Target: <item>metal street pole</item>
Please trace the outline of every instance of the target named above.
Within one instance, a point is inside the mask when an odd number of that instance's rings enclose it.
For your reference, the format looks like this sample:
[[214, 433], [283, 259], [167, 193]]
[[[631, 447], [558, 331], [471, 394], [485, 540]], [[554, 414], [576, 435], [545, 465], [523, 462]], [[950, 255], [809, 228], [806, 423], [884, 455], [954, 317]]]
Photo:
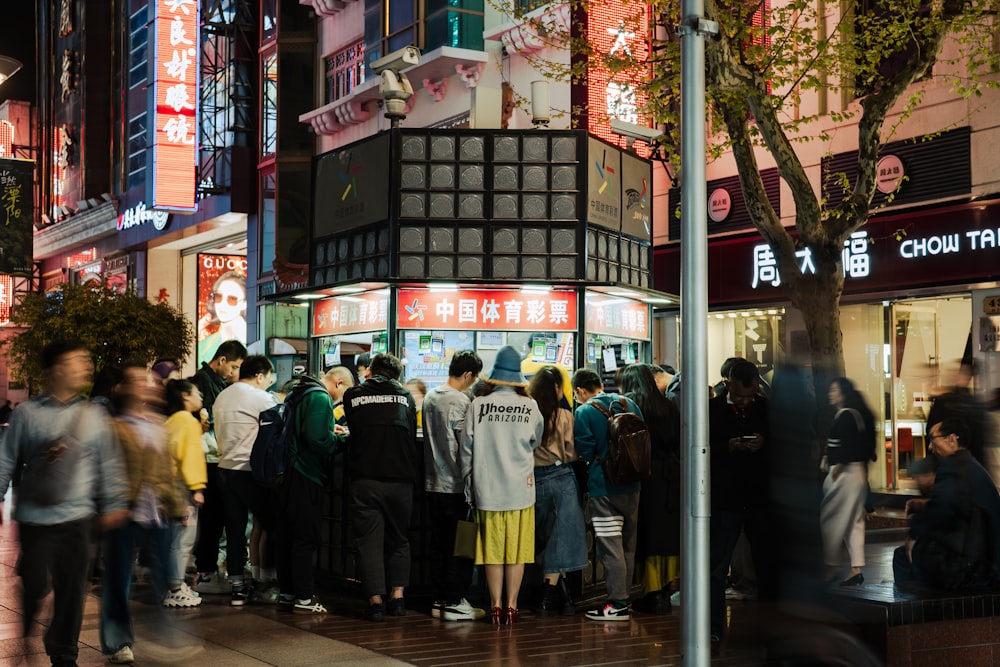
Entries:
[[681, 594], [682, 623], [681, 630], [683, 664], [689, 667], [708, 667], [711, 656], [710, 636], [709, 553], [710, 483], [707, 406], [707, 279], [707, 200], [705, 168], [705, 37], [718, 31], [717, 25], [704, 19], [704, 0], [682, 0], [681, 51], [681, 289], [681, 362], [682, 444], [682, 490], [684, 511], [682, 525], [682, 563], [684, 578]]

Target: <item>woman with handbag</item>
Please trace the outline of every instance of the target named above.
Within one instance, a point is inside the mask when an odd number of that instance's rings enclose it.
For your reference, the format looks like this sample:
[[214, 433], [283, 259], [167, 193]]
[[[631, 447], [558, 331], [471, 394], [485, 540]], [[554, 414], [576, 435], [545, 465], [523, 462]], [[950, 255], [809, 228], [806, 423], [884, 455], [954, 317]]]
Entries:
[[518, 621], [518, 595], [523, 577], [525, 564], [534, 561], [535, 531], [534, 511], [535, 497], [533, 452], [541, 444], [543, 429], [542, 416], [535, 401], [527, 396], [525, 390], [527, 383], [521, 371], [521, 357], [513, 347], [505, 346], [498, 352], [494, 367], [484, 382], [482, 393], [468, 406], [460, 458], [464, 477], [472, 482], [466, 484], [466, 494], [470, 491], [477, 511], [478, 531], [475, 562], [484, 566], [491, 603], [491, 622], [496, 625], [509, 625]]
[[585, 535], [586, 529], [582, 508], [579, 502], [576, 478], [570, 463], [577, 460], [573, 435], [573, 413], [559, 406], [564, 396], [562, 371], [553, 366], [544, 366], [532, 377], [527, 392], [538, 404], [544, 423], [541, 445], [534, 451], [534, 470], [536, 494], [535, 515], [535, 555], [542, 568], [544, 579], [544, 589], [542, 599], [536, 613], [540, 617], [574, 614], [574, 610], [565, 579], [565, 573], [584, 569], [588, 562]]
[[828, 435], [826, 456], [828, 472], [823, 484], [823, 496], [820, 519], [827, 579], [832, 580], [837, 576], [845, 548], [850, 560], [850, 575], [840, 583], [841, 587], [859, 585], [865, 581], [861, 569], [865, 564], [864, 542], [865, 538], [865, 505], [869, 491], [867, 472], [867, 463], [874, 453], [875, 435], [874, 416], [862, 397], [848, 378], [840, 377], [833, 380], [828, 391], [828, 398], [836, 413]]

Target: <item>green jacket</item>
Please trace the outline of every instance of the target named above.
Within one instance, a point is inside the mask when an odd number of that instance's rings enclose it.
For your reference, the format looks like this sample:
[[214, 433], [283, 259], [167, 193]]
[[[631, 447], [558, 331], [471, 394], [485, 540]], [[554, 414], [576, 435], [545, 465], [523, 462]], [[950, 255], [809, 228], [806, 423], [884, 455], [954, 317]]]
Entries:
[[291, 442], [295, 453], [295, 469], [309, 480], [324, 487], [327, 483], [332, 465], [332, 457], [345, 446], [347, 437], [333, 434], [335, 423], [332, 398], [321, 383], [310, 378], [301, 382], [285, 400], [297, 400], [306, 387], [317, 386], [322, 390], [308, 393], [295, 404], [290, 413], [293, 425]]

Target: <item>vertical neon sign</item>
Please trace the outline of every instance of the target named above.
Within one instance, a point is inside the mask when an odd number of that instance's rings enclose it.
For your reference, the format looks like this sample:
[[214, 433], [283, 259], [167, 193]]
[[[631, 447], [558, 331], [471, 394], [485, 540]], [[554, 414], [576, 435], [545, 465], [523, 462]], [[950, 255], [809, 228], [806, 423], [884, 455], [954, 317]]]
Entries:
[[[620, 146], [625, 147], [624, 139], [610, 132], [609, 119], [614, 118], [642, 125], [647, 124], [647, 117], [639, 111], [648, 99], [634, 83], [648, 78], [649, 32], [648, 8], [643, 5], [595, 0], [587, 10], [587, 40], [595, 48], [595, 55], [590, 60], [587, 79], [588, 129], [594, 135]], [[628, 58], [637, 64], [613, 75], [601, 60], [602, 56]], [[634, 147], [644, 156], [645, 145], [640, 142]]]
[[199, 46], [199, 12], [200, 0], [156, 0], [154, 97], [155, 103], [155, 131], [153, 165], [154, 169], [152, 207], [179, 210], [196, 210], [196, 166], [198, 145]]

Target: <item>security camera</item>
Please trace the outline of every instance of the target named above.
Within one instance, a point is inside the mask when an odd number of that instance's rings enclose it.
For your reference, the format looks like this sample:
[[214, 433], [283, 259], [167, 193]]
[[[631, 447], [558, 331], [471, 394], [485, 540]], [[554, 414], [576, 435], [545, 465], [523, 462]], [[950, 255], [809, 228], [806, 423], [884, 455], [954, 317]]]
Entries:
[[413, 46], [407, 46], [376, 60], [371, 63], [372, 70], [377, 74], [381, 74], [385, 71], [399, 72], [402, 70], [419, 63], [420, 55], [420, 50]]
[[658, 128], [651, 128], [633, 123], [614, 118], [610, 119], [610, 127], [613, 133], [635, 140], [640, 140], [650, 144], [654, 142], [661, 137], [663, 133]]

